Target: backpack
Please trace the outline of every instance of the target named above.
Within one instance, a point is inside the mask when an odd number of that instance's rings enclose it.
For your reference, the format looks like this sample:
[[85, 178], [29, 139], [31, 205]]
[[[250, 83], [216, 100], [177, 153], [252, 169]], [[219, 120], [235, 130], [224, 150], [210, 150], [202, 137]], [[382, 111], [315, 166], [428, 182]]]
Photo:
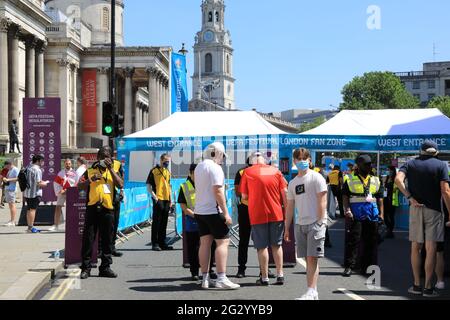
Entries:
[[23, 193], [28, 187], [29, 189], [29, 185], [27, 179], [27, 175], [28, 169], [29, 168], [25, 167], [21, 169], [18, 176], [18, 181], [20, 189]]

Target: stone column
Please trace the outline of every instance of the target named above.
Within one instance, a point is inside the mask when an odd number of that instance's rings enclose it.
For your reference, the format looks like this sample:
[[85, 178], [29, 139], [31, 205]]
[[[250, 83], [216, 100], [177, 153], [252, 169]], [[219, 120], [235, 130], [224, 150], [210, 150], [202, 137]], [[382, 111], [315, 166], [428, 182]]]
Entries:
[[35, 36], [30, 35], [25, 38], [26, 48], [26, 97], [31, 98], [36, 98], [36, 53], [35, 49], [37, 42]]
[[70, 119], [70, 103], [69, 90], [70, 64], [69, 60], [65, 59], [58, 59], [57, 63], [59, 67], [59, 88], [58, 93], [61, 100], [61, 144], [62, 148], [70, 148], [70, 137], [69, 133]]
[[165, 82], [166, 78], [163, 76], [161, 80], [160, 88], [161, 90], [161, 107], [162, 113], [161, 120], [165, 119], [167, 116], [166, 112], [167, 112], [166, 108], [165, 107], [165, 89], [164, 91]]
[[139, 106], [137, 102], [135, 102], [134, 115], [134, 128], [135, 132], [138, 132], [140, 130], [139, 127]]
[[155, 68], [149, 67], [151, 68], [147, 68], [147, 72], [149, 75], [149, 83], [148, 87], [149, 97], [149, 116], [148, 114], [149, 121], [149, 125], [151, 126], [157, 123], [158, 116], [156, 95], [157, 89], [156, 91], [157, 79], [156, 81], [157, 72]]
[[133, 92], [132, 79], [134, 71], [134, 68], [127, 68], [124, 70], [125, 78], [125, 94], [124, 115], [125, 135], [130, 135], [132, 132], [132, 124]]
[[104, 102], [108, 101], [109, 93], [109, 81], [108, 83], [109, 68], [102, 67], [97, 69], [97, 99], [98, 103], [97, 112], [97, 132], [98, 136], [102, 137], [102, 131], [103, 103]]
[[155, 110], [157, 110], [156, 114], [157, 114], [156, 122], [153, 124], [155, 124], [161, 121], [162, 119], [161, 99], [161, 86], [160, 82], [161, 78], [161, 73], [159, 70], [156, 77], [156, 86], [155, 84], [156, 91], [155, 98], [156, 96]]
[[77, 65], [72, 65], [73, 81], [73, 86], [72, 90], [73, 94], [73, 107], [71, 116], [73, 123], [73, 137], [71, 137], [71, 146], [74, 148], [78, 147], [77, 146], [77, 112], [78, 105], [77, 84], [78, 72], [79, 66]]
[[0, 144], [5, 145], [9, 139], [8, 130], [8, 113], [8, 102], [9, 98], [8, 93], [8, 32], [9, 22], [7, 19], [1, 18], [0, 21], [0, 82]]
[[19, 122], [20, 105], [19, 96], [19, 39], [21, 28], [16, 25], [11, 25], [9, 32], [9, 97], [9, 116], [8, 125], [14, 119]]
[[46, 47], [46, 43], [43, 41], [39, 41], [37, 46], [36, 49], [36, 96], [39, 98], [43, 98], [45, 95], [45, 77], [44, 79], [45, 72], [44, 67], [45, 69], [44, 54]]

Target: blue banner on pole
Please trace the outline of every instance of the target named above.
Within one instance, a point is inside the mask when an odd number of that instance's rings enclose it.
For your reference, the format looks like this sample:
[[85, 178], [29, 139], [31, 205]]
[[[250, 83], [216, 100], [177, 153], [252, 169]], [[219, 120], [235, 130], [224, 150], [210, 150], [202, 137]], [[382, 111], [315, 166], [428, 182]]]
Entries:
[[186, 57], [183, 55], [175, 53], [172, 53], [172, 113], [179, 112], [188, 112], [188, 101], [187, 76]]

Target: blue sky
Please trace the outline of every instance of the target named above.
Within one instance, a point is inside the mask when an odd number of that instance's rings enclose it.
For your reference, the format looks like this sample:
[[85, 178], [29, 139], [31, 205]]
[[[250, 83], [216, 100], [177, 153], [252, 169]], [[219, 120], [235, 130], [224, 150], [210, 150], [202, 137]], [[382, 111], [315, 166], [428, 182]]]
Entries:
[[[294, 108], [327, 108], [340, 105], [342, 87], [355, 76], [365, 72], [378, 70], [401, 71], [421, 70], [423, 62], [433, 61], [433, 43], [436, 43], [436, 60], [450, 60], [450, 29], [448, 17], [450, 10], [450, 0], [324, 0], [320, 1], [294, 0], [225, 0], [226, 6], [225, 22], [232, 35], [234, 54], [234, 75], [237, 80], [235, 90], [237, 107], [241, 109], [256, 108], [260, 111], [273, 112]], [[188, 72], [190, 77], [194, 68], [192, 60], [194, 37], [201, 27], [201, 0], [127, 0], [125, 8], [125, 45], [170, 45], [177, 51], [185, 41], [189, 51]], [[381, 30], [371, 30], [367, 29], [367, 8], [371, 5], [377, 5], [381, 10]]]

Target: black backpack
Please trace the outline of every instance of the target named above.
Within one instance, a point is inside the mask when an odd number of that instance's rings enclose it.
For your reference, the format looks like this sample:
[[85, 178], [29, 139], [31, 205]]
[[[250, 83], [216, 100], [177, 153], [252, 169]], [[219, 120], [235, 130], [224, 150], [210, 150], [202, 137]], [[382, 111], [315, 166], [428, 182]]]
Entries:
[[25, 167], [21, 169], [18, 176], [18, 181], [20, 189], [23, 193], [28, 187], [29, 189], [29, 185], [27, 179], [27, 175], [28, 169], [29, 168]]

